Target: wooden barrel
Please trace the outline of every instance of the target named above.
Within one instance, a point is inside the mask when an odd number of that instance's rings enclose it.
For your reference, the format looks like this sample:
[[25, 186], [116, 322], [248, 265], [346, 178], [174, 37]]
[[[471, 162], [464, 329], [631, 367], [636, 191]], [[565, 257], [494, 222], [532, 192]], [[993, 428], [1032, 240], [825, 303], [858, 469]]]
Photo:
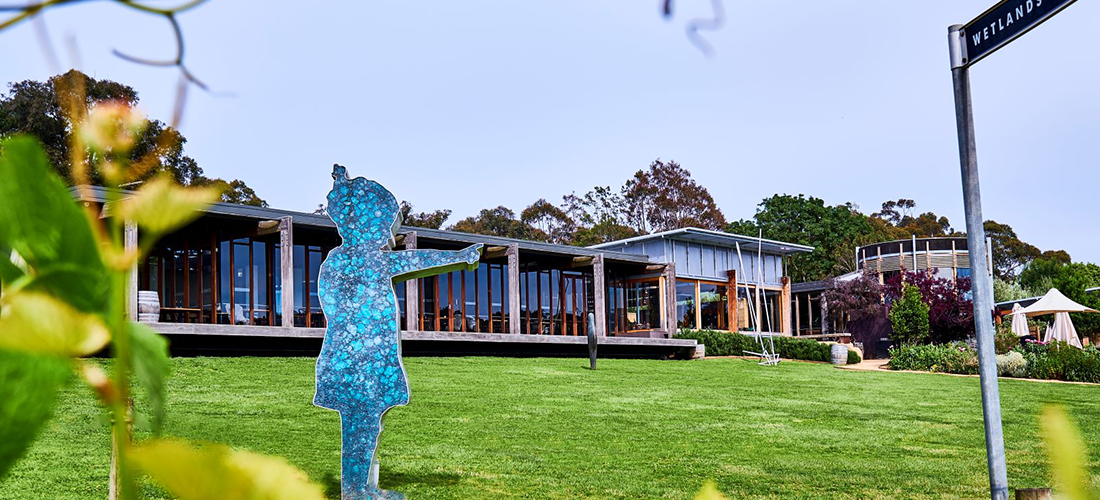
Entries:
[[1052, 497], [1052, 493], [1050, 488], [1022, 488], [1016, 490], [1016, 500], [1050, 500]]
[[832, 344], [830, 354], [832, 365], [843, 365], [847, 364], [848, 354], [848, 346], [844, 344]]
[[160, 321], [160, 304], [158, 292], [154, 291], [138, 291], [138, 321], [148, 323]]

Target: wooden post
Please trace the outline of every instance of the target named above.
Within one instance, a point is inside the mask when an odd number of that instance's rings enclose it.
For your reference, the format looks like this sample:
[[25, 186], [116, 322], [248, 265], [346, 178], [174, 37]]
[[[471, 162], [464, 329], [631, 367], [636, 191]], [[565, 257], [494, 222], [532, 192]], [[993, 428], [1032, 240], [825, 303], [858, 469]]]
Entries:
[[[127, 299], [126, 308], [128, 317], [130, 321], [137, 321], [138, 317], [138, 273], [137, 260], [132, 264], [127, 287]], [[135, 223], [127, 221], [124, 225], [124, 248], [127, 253], [139, 251], [138, 242], [138, 229]]]
[[[415, 331], [419, 330], [419, 302], [418, 285], [419, 279], [410, 279], [405, 282], [406, 290], [406, 323], [408, 331]], [[417, 233], [413, 231], [405, 234], [405, 248], [409, 250], [417, 249]], [[475, 308], [475, 315], [477, 314]]]
[[812, 296], [812, 292], [807, 294], [808, 316], [808, 330], [810, 335], [814, 334], [813, 327], [812, 322], [813, 324], [813, 316], [812, 303], [813, 299]]
[[278, 226], [280, 237], [279, 245], [280, 253], [281, 307], [281, 326], [287, 328], [294, 328], [294, 322], [295, 287], [294, 276], [293, 253], [293, 220], [291, 216], [280, 218]]
[[507, 250], [508, 282], [508, 292], [507, 296], [508, 304], [508, 332], [512, 334], [517, 334], [521, 333], [520, 320], [520, 296], [519, 273], [519, 244], [510, 244]]
[[931, 275], [932, 271], [932, 264], [930, 248], [930, 241], [926, 240], [926, 274]]
[[677, 333], [676, 300], [675, 293], [676, 283], [675, 264], [670, 262], [665, 265], [662, 275], [665, 288], [663, 296], [664, 331], [669, 339]]
[[731, 269], [726, 271], [727, 277], [727, 317], [729, 321], [728, 330], [736, 333], [739, 329], [737, 299], [737, 288], [736, 269]]
[[958, 257], [957, 253], [956, 242], [952, 239], [952, 280], [954, 284], [957, 279], [958, 271]]
[[[882, 253], [881, 246], [877, 246], [877, 272], [880, 285], [884, 285], [884, 281], [882, 265]], [[811, 323], [811, 331], [812, 329], [812, 321]]]
[[792, 324], [791, 319], [791, 280], [789, 276], [785, 276], [780, 279], [783, 286], [780, 298], [782, 314], [781, 319], [781, 325], [782, 333], [788, 336], [792, 334], [791, 329]]
[[603, 254], [599, 254], [593, 258], [593, 276], [594, 326], [595, 335], [598, 337], [607, 337], [607, 330], [606, 293], [606, 281], [605, 258]]
[[[118, 467], [116, 442], [114, 438], [114, 434], [112, 431], [111, 438], [111, 451], [109, 477], [109, 500], [116, 500], [119, 496], [120, 485], [117, 471]], [[127, 431], [126, 442], [129, 443], [132, 441], [132, 426], [133, 402], [133, 398], [128, 398], [126, 415], [127, 423], [126, 427]]]
[[822, 325], [821, 332], [824, 336], [829, 333], [829, 321], [828, 302], [826, 293], [821, 293], [819, 301], [821, 306], [821, 323]]

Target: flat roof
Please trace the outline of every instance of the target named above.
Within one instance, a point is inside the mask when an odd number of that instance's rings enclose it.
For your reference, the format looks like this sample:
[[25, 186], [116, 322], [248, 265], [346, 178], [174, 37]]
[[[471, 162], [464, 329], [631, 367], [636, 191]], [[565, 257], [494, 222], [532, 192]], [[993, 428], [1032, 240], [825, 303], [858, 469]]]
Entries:
[[731, 247], [741, 244], [750, 245], [754, 249], [759, 242], [763, 250], [770, 253], [786, 255], [813, 251], [815, 247], [767, 239], [752, 237], [712, 230], [691, 227], [687, 227], [624, 239], [591, 246], [588, 248], [599, 249], [610, 249], [614, 247], [658, 239], [671, 239]]
[[582, 257], [604, 255], [606, 260], [635, 264], [657, 264], [644, 255], [623, 253], [614, 251], [602, 251], [586, 247], [546, 243], [519, 239], [443, 230], [401, 225], [400, 232], [415, 232], [418, 239], [426, 239], [467, 244], [480, 243], [487, 245], [500, 246], [517, 245], [519, 249], [535, 253], [554, 254]]
[[[502, 237], [403, 225], [398, 229], [398, 233], [416, 232], [418, 238], [438, 241], [471, 244], [480, 243], [489, 246], [505, 246], [516, 244], [521, 250], [536, 253], [581, 257], [604, 255], [607, 261], [641, 265], [660, 264], [650, 260], [647, 256], [613, 251], [602, 251], [585, 247], [554, 244]], [[270, 220], [290, 216], [294, 224], [336, 230], [336, 225], [328, 216], [302, 212], [221, 202], [215, 202], [202, 211], [206, 213], [226, 216], [248, 218], [258, 220]], [[70, 193], [80, 201], [107, 202], [109, 188], [98, 186], [82, 186], [70, 188]], [[121, 190], [122, 196], [131, 195], [134, 191]]]

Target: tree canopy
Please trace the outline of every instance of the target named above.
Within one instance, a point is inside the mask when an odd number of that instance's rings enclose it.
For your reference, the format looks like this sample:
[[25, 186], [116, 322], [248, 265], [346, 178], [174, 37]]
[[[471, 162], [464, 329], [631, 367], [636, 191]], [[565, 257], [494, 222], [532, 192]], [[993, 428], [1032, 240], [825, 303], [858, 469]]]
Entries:
[[628, 225], [641, 234], [664, 231], [686, 227], [695, 227], [722, 231], [726, 225], [725, 218], [707, 189], [692, 179], [690, 172], [674, 161], [665, 162], [658, 158], [645, 170], [639, 170], [623, 185], [622, 194]]
[[[96, 80], [76, 70], [71, 70], [64, 74], [55, 76], [44, 82], [29, 80], [9, 84], [9, 93], [0, 96], [0, 138], [21, 132], [33, 135], [41, 141], [52, 164], [67, 184], [71, 186], [78, 182], [72, 169], [71, 134], [73, 127], [71, 117], [83, 117], [95, 104], [110, 101], [120, 101], [132, 106], [139, 102], [137, 91], [127, 85], [107, 80]], [[237, 179], [229, 181], [205, 176], [203, 170], [194, 159], [185, 154], [184, 149], [187, 139], [179, 132], [159, 120], [151, 119], [130, 154], [132, 161], [146, 166], [147, 170], [138, 181], [146, 181], [158, 175], [167, 174], [183, 185], [220, 187], [223, 191], [222, 201], [255, 206], [268, 206], [244, 181]], [[100, 182], [97, 172], [89, 172], [89, 182]], [[87, 160], [94, 160], [94, 152], [84, 151]]]
[[740, 220], [728, 225], [726, 231], [755, 237], [761, 230], [764, 237], [794, 243], [814, 246], [812, 253], [795, 255], [790, 260], [787, 273], [796, 281], [810, 281], [823, 279], [854, 270], [854, 261], [848, 265], [844, 261], [853, 259], [855, 245], [871, 242], [875, 229], [865, 216], [857, 211], [850, 203], [841, 205], [829, 206], [820, 198], [777, 194], [761, 202], [752, 220]]

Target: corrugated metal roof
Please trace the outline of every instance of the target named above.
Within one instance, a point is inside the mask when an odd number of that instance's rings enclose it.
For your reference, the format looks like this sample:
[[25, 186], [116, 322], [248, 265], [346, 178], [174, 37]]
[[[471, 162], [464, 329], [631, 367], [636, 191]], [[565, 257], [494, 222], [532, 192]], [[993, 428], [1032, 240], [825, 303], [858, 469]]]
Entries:
[[594, 249], [613, 249], [635, 243], [659, 239], [672, 239], [730, 247], [733, 247], [738, 244], [749, 245], [755, 249], [759, 242], [763, 249], [770, 253], [785, 255], [813, 251], [815, 247], [772, 240], [739, 235], [724, 232], [691, 227], [688, 227], [629, 238], [591, 246]]

